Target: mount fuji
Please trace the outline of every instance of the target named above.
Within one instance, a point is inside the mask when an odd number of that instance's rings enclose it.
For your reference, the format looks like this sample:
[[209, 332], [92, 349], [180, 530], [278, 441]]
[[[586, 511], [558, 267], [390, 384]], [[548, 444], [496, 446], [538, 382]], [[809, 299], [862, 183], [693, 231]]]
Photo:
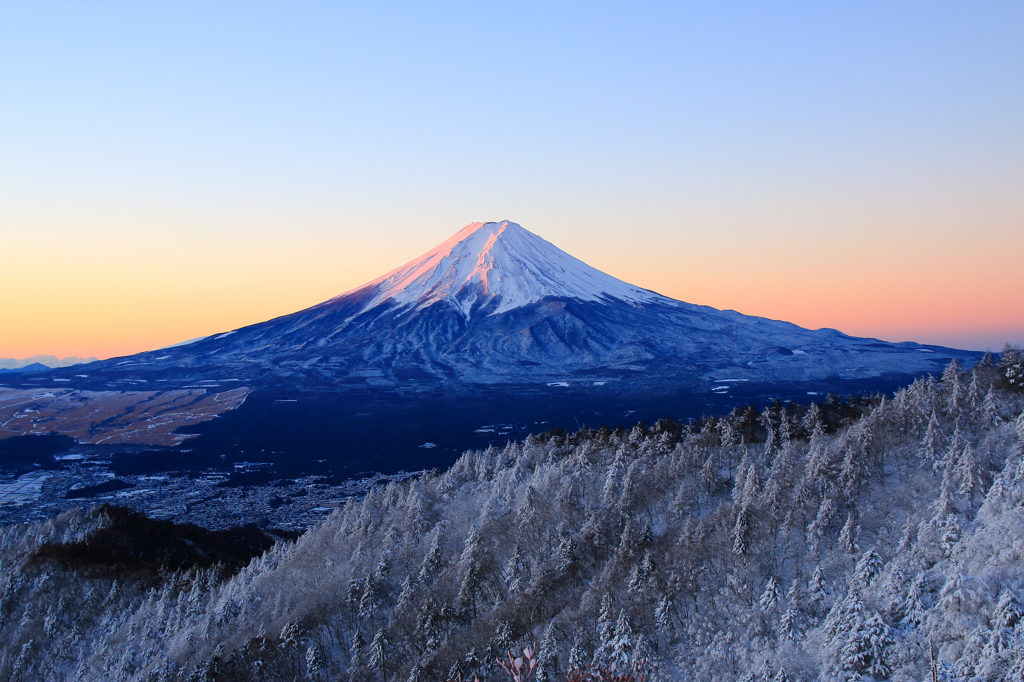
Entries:
[[981, 357], [977, 352], [853, 337], [831, 329], [808, 330], [797, 325], [679, 301], [622, 281], [593, 268], [511, 221], [470, 224], [431, 251], [367, 284], [302, 311], [162, 349], [76, 367], [2, 378], [6, 386], [62, 388], [67, 391], [134, 392], [148, 406], [147, 391], [187, 393], [187, 400], [216, 402], [229, 411], [216, 419], [192, 416], [191, 429], [201, 436], [188, 444], [222, 455], [225, 448], [294, 453], [298, 442], [309, 457], [340, 444], [378, 470], [380, 457], [438, 444], [453, 452], [514, 434], [508, 429], [543, 430], [546, 426], [609, 425], [665, 416], [688, 417], [774, 399], [808, 400], [808, 394], [892, 390], [926, 373], [938, 374], [954, 358], [969, 365]]
[[940, 372], [953, 357], [970, 362], [977, 354], [914, 343], [892, 343], [853, 337], [831, 329], [810, 330], [791, 324], [678, 301], [622, 281], [593, 268], [511, 221], [470, 224], [433, 250], [367, 284], [306, 310], [169, 348], [90, 364], [89, 378], [111, 388], [124, 379], [161, 379], [164, 384], [193, 384], [201, 380], [235, 379], [252, 386], [297, 386], [339, 391], [366, 387], [389, 388], [399, 392], [468, 390], [479, 386], [522, 385], [614, 386], [620, 392], [670, 391], [731, 380], [764, 383], [825, 381]]

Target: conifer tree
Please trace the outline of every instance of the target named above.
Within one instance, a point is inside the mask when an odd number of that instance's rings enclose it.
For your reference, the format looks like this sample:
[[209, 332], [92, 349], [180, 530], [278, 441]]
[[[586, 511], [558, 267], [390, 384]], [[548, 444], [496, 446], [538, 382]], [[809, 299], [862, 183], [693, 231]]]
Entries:
[[609, 652], [608, 656], [609, 666], [613, 671], [620, 673], [628, 673], [632, 662], [635, 636], [627, 615], [624, 609], [621, 609], [615, 623], [613, 637], [608, 647]]
[[556, 552], [556, 564], [559, 570], [563, 572], [569, 572], [574, 569], [578, 561], [577, 554], [577, 546], [575, 540], [566, 531], [561, 537]]
[[536, 670], [536, 679], [540, 681], [555, 680], [558, 673], [558, 658], [556, 652], [560, 639], [560, 632], [553, 619], [545, 627], [541, 641], [537, 649], [538, 664]]
[[611, 656], [615, 633], [616, 622], [613, 618], [612, 611], [612, 599], [610, 593], [605, 593], [601, 601], [600, 609], [597, 620], [597, 639], [598, 645], [593, 655], [592, 664], [595, 668], [609, 665]]
[[827, 587], [822, 574], [820, 567], [816, 566], [812, 576], [808, 584], [808, 600], [814, 614], [819, 615], [823, 610], [827, 596]]
[[890, 671], [885, 660], [887, 648], [893, 643], [889, 629], [877, 613], [872, 613], [865, 618], [858, 612], [848, 625], [848, 630], [838, 652], [840, 670], [858, 675], [868, 674], [875, 679], [883, 679], [889, 677]]
[[320, 673], [324, 668], [326, 664], [322, 649], [315, 642], [307, 648], [305, 655], [306, 674], [309, 679], [317, 679]]
[[853, 515], [850, 513], [839, 535], [839, 544], [845, 551], [852, 554], [858, 549], [856, 543], [859, 529], [854, 526]]
[[947, 366], [943, 372], [941, 380], [946, 394], [946, 410], [947, 414], [954, 418], [960, 415], [962, 404], [964, 398], [961, 380], [961, 369], [958, 360], [953, 359]]
[[444, 555], [441, 543], [441, 529], [439, 526], [434, 532], [429, 548], [421, 564], [417, 579], [421, 582], [428, 583], [432, 581], [444, 564]]
[[741, 556], [747, 552], [747, 538], [750, 528], [750, 512], [746, 509], [742, 509], [737, 513], [732, 534], [732, 551], [734, 555]]
[[382, 680], [387, 680], [387, 654], [388, 642], [383, 629], [379, 629], [376, 633], [369, 647], [369, 656], [367, 664], [369, 668], [378, 672]]
[[884, 565], [880, 557], [874, 549], [868, 549], [859, 559], [855, 568], [852, 583], [854, 589], [862, 590], [868, 587], [874, 579], [877, 576], [882, 572]]
[[588, 656], [581, 638], [577, 637], [574, 640], [569, 652], [568, 663], [569, 670], [579, 670], [587, 666]]
[[939, 429], [939, 424], [936, 412], [933, 409], [924, 435], [921, 442], [920, 455], [926, 462], [936, 463], [940, 460]]
[[982, 493], [984, 483], [983, 479], [985, 468], [972, 444], [967, 443], [957, 459], [953, 473], [955, 479], [959, 484], [958, 491], [964, 498], [968, 505], [973, 505], [974, 498]]
[[983, 400], [981, 408], [981, 413], [984, 424], [989, 427], [993, 426], [1000, 420], [1000, 416], [997, 401], [995, 397], [994, 388], [990, 387]]
[[351, 668], [358, 669], [363, 664], [363, 654], [365, 646], [365, 641], [360, 630], [356, 629], [352, 637], [349, 649], [349, 664]]
[[979, 373], [976, 371], [971, 371], [971, 381], [967, 390], [966, 402], [971, 414], [975, 414], [980, 410], [983, 397], [981, 383], [979, 380]]
[[826, 529], [828, 528], [836, 512], [836, 506], [834, 501], [830, 498], [824, 498], [819, 506], [815, 519], [808, 527], [806, 534], [807, 543], [812, 553], [817, 553], [819, 544], [824, 538]]
[[774, 611], [778, 604], [779, 596], [778, 584], [774, 576], [769, 578], [765, 588], [758, 601], [758, 606], [762, 612], [767, 612]]

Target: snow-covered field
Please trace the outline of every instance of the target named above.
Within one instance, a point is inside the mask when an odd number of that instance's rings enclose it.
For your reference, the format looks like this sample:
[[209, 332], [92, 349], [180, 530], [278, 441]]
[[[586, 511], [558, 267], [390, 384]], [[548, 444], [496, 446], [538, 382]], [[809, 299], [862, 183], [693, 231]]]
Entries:
[[191, 390], [158, 391], [83, 391], [62, 388], [50, 389], [0, 389], [0, 439], [23, 435], [42, 434], [57, 434], [70, 436], [85, 444], [126, 444], [177, 445], [190, 436], [175, 433], [183, 426], [201, 423], [242, 405], [249, 391], [243, 387], [217, 393], [207, 393], [208, 385]]

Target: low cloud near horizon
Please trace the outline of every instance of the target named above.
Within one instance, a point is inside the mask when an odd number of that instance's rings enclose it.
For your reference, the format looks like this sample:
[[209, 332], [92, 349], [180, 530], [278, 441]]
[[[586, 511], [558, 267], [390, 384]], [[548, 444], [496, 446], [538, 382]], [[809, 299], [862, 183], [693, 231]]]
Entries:
[[97, 361], [97, 357], [82, 358], [74, 356], [62, 358], [50, 355], [36, 355], [31, 357], [22, 359], [4, 358], [0, 358], [0, 369], [18, 369], [34, 363], [39, 363], [51, 368], [64, 367], [79, 364]]

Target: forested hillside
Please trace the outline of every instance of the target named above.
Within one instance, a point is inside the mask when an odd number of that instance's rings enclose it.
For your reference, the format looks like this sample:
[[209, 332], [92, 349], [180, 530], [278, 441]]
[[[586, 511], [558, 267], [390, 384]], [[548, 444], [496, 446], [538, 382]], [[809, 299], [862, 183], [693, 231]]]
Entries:
[[509, 648], [537, 641], [539, 679], [565, 679], [565, 669], [591, 665], [623, 669], [643, 659], [653, 680], [925, 680], [933, 660], [941, 680], [1024, 680], [1024, 397], [1001, 369], [985, 360], [969, 372], [952, 364], [940, 379], [924, 378], [896, 394], [744, 410], [684, 427], [667, 420], [646, 428], [544, 434], [498, 449], [465, 454], [449, 471], [375, 489], [294, 541], [282, 541], [238, 572], [200, 563], [141, 571], [66, 560], [61, 548], [88, 543], [112, 523], [110, 511], [70, 513], [40, 525], [0, 530], [0, 678], [14, 680], [393, 680], [504, 679], [494, 660]]

